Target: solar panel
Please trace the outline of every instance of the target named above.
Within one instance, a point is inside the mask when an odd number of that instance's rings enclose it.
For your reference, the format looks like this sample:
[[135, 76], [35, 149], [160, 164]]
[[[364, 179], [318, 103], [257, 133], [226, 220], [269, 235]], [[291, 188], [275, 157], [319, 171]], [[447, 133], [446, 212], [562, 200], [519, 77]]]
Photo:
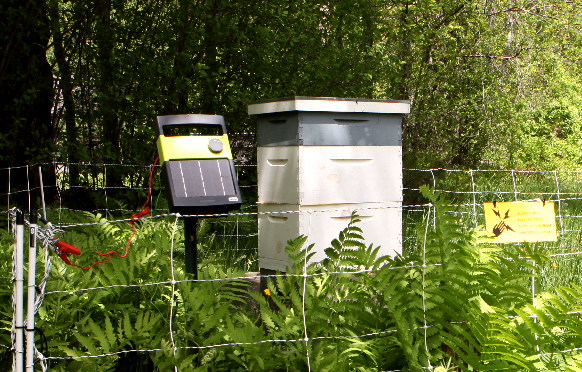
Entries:
[[239, 208], [241, 204], [241, 198], [223, 117], [216, 115], [172, 115], [158, 117], [158, 123], [157, 132], [159, 136], [157, 144], [162, 164], [162, 173], [166, 188], [166, 193], [171, 213], [192, 214], [209, 214], [220, 213]]
[[177, 169], [172, 171], [172, 184], [175, 189], [175, 195], [179, 197], [202, 197], [225, 196], [237, 196], [235, 190], [234, 183], [228, 159], [215, 159], [209, 160], [206, 159], [202, 160], [193, 160], [171, 161], [169, 166]]
[[165, 161], [162, 167], [163, 175], [168, 190], [167, 194], [171, 212], [178, 212], [184, 214], [195, 214], [218, 213], [239, 208], [241, 203], [239, 190], [234, 171], [234, 167], [230, 159], [198, 159], [194, 160], [185, 160]]

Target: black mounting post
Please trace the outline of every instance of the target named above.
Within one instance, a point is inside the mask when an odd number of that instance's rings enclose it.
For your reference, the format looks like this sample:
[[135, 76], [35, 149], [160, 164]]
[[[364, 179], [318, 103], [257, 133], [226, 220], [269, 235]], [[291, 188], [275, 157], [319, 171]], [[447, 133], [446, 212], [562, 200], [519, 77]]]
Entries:
[[194, 274], [194, 279], [198, 280], [197, 269], [197, 243], [196, 234], [197, 222], [197, 218], [193, 217], [188, 218], [184, 218], [184, 238], [185, 250], [185, 263], [186, 273]]
[[16, 213], [16, 224], [19, 225], [24, 225], [24, 213], [19, 210], [17, 210]]

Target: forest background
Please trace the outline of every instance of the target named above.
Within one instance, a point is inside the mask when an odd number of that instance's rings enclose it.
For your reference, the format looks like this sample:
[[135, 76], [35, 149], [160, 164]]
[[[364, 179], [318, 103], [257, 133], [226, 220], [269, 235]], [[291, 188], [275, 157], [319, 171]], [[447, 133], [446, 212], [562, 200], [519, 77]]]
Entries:
[[[243, 1], [215, 0], [3, 0], [0, 4], [0, 168], [56, 161], [60, 162], [151, 165], [156, 156], [154, 121], [157, 115], [196, 113], [224, 115], [238, 163], [253, 163], [255, 119], [246, 115], [249, 101], [290, 96], [325, 96], [409, 100], [412, 106], [403, 123], [404, 167], [409, 168], [443, 167], [452, 168], [561, 169], [578, 170], [582, 169], [582, 34], [582, 4], [573, 1], [455, 0], [347, 0], [279, 0]], [[106, 185], [113, 187], [123, 184], [124, 170], [110, 169]], [[79, 175], [74, 168], [70, 168], [71, 185]], [[12, 174], [13, 185], [27, 179]], [[9, 185], [2, 181], [2, 191]]]

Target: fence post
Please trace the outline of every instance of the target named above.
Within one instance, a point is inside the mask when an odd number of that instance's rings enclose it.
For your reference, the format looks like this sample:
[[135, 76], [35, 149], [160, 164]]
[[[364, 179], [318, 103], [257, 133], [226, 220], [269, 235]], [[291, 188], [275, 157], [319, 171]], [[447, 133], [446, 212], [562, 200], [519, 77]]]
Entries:
[[24, 356], [24, 338], [23, 309], [23, 289], [24, 275], [23, 270], [24, 262], [23, 257], [24, 249], [23, 245], [24, 237], [24, 216], [22, 211], [16, 211], [16, 234], [14, 251], [15, 267], [14, 285], [15, 289], [14, 291], [15, 295], [13, 301], [15, 302], [14, 311], [15, 312], [14, 317], [15, 343], [14, 348], [15, 350], [13, 368], [15, 372], [23, 372]]
[[26, 360], [25, 367], [27, 372], [34, 372], [34, 338], [35, 322], [34, 318], [35, 314], [36, 290], [35, 276], [36, 274], [36, 264], [37, 248], [36, 243], [37, 221], [38, 218], [36, 210], [31, 210], [30, 215], [30, 236], [28, 270], [28, 293], [26, 339]]
[[473, 209], [474, 223], [476, 229], [478, 227], [478, 223], [476, 209], [476, 190], [474, 178], [474, 174], [473, 170], [470, 171], [472, 187], [473, 205]]
[[[7, 198], [7, 211], [11, 210], [10, 209], [10, 202], [11, 184], [11, 168], [8, 168], [8, 179]], [[10, 224], [10, 218], [9, 217], [7, 224], [7, 228], [9, 233], [10, 231], [11, 222]]]
[[556, 171], [555, 169], [554, 174], [557, 190], [558, 207], [559, 211], [558, 210], [560, 224], [561, 226], [561, 241], [563, 247], [564, 245], [564, 227], [562, 214], [560, 189], [559, 185], [557, 169]]
[[[42, 170], [42, 168], [39, 164], [39, 169], [38, 167], [39, 172], [39, 176], [40, 190], [41, 200], [43, 212], [43, 216], [46, 220], [47, 217], [46, 214], [46, 210], [44, 192], [44, 188]], [[36, 215], [35, 213], [35, 217], [36, 219]]]

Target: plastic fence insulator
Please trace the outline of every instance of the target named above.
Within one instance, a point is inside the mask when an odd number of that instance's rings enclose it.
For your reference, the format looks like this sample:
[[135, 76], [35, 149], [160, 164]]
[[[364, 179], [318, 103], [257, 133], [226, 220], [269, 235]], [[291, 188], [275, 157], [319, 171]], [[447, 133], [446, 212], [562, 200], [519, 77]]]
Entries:
[[28, 372], [34, 372], [34, 353], [35, 345], [34, 341], [35, 321], [36, 286], [35, 280], [37, 247], [36, 241], [37, 239], [37, 218], [36, 211], [31, 211], [30, 218], [30, 228], [28, 272], [28, 294], [26, 332], [26, 351], [25, 370]]
[[14, 320], [13, 327], [15, 331], [14, 345], [15, 351], [14, 355], [13, 368], [15, 372], [24, 372], [24, 293], [23, 289], [24, 281], [24, 216], [21, 211], [16, 211], [16, 224], [15, 255], [14, 280], [15, 292], [14, 300], [15, 304], [14, 309]]

